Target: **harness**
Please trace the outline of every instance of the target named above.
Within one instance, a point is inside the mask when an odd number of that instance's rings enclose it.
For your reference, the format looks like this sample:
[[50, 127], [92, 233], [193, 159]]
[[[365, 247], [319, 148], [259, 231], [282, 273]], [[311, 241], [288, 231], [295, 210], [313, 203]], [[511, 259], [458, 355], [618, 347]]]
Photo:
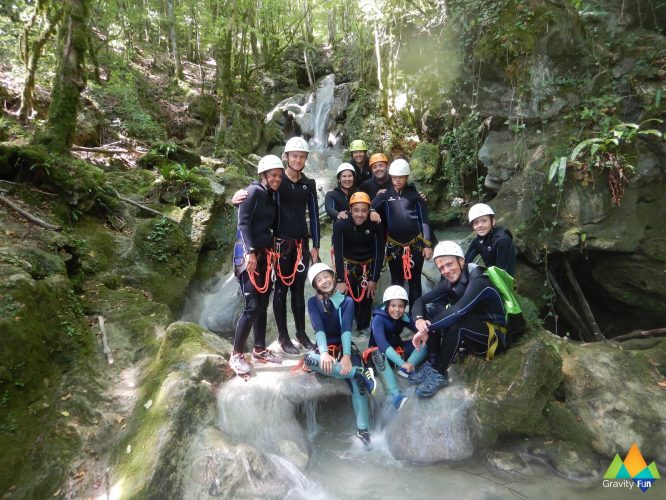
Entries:
[[[487, 327], [489, 332], [488, 339], [488, 347], [486, 355], [486, 360], [490, 361], [493, 358], [498, 347], [501, 339], [498, 333], [502, 334], [502, 335], [506, 340], [507, 328], [485, 321]], [[506, 344], [503, 341], [502, 344]]]
[[263, 294], [267, 291], [269, 287], [271, 282], [275, 279], [271, 280], [271, 273], [273, 269], [273, 264], [276, 260], [278, 258], [276, 253], [269, 249], [265, 249], [264, 251], [266, 255], [267, 264], [266, 269], [264, 280], [264, 284], [261, 286], [258, 285], [254, 277], [254, 275], [260, 276], [256, 270], [252, 273], [248, 273], [249, 278], [251, 283], [255, 289], [258, 293]]
[[[291, 286], [295, 281], [297, 273], [305, 271], [305, 266], [302, 260], [302, 250], [303, 240], [301, 239], [297, 240], [288, 240], [276, 238], [275, 243], [275, 251], [273, 252], [277, 263], [276, 268], [276, 272], [277, 276], [285, 286]], [[286, 276], [283, 274], [280, 263], [281, 251], [281, 244], [286, 241], [290, 244], [293, 241], [296, 246], [296, 256], [294, 268], [292, 273]]]
[[[368, 276], [367, 269], [368, 265], [371, 261], [371, 259], [362, 262], [349, 259], [344, 259], [344, 280], [347, 287], [347, 291], [349, 295], [355, 303], [360, 303], [365, 297], [368, 285]], [[361, 291], [358, 297], [354, 296], [349, 277], [348, 264], [361, 266], [362, 270], [360, 288], [361, 286]]]
[[395, 247], [397, 248], [402, 247], [402, 255], [401, 255], [404, 279], [408, 281], [412, 279], [412, 272], [411, 270], [414, 266], [414, 262], [411, 253], [411, 247], [420, 248], [417, 245], [418, 242], [427, 243], [422, 234], [419, 235], [407, 243], [401, 243], [387, 235], [387, 249], [385, 263], [387, 263], [396, 257], [396, 252], [390, 252], [388, 247]]
[[[373, 352], [379, 350], [379, 346], [374, 346], [368, 348], [364, 350], [362, 355], [363, 361], [366, 365], [367, 364]], [[403, 357], [404, 355], [404, 350], [402, 346], [397, 346], [399, 347], [394, 347], [394, 349], [399, 356]]]

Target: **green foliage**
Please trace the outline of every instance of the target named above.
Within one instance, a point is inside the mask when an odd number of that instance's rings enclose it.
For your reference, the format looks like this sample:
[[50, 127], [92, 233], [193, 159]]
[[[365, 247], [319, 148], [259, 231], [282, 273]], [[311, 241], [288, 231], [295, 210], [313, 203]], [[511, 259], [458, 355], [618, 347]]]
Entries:
[[381, 152], [388, 151], [391, 145], [391, 133], [387, 123], [380, 114], [378, 105], [377, 94], [364, 88], [360, 88], [353, 94], [353, 100], [350, 104], [347, 110], [347, 117], [346, 126], [350, 139], [362, 138], [368, 146], [370, 152]]
[[438, 180], [448, 182], [447, 198], [464, 197], [465, 178], [472, 175], [475, 179], [476, 190], [472, 194], [481, 200], [481, 187], [483, 183], [483, 176], [479, 175], [477, 160], [484, 126], [477, 111], [472, 107], [470, 113], [463, 118], [461, 122], [450, 129], [440, 137], [440, 147], [443, 152], [444, 162]]
[[155, 118], [154, 103], [150, 103], [148, 96], [141, 96], [141, 89], [149, 88], [150, 82], [142, 75], [130, 67], [117, 64], [112, 70], [112, 76], [108, 82], [101, 85], [93, 82], [89, 83], [89, 91], [92, 97], [98, 102], [98, 106], [103, 112], [111, 124], [124, 134], [144, 140], [155, 141], [163, 138], [165, 134], [163, 128]]

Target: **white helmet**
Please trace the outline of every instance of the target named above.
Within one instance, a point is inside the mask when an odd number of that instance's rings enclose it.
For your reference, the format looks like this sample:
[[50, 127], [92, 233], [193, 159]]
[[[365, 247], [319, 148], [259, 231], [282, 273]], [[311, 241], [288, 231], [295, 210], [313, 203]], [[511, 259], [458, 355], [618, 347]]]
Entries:
[[284, 153], [292, 152], [304, 152], [309, 153], [309, 147], [307, 141], [301, 137], [293, 137], [288, 140], [285, 146]]
[[470, 223], [477, 218], [482, 216], [489, 215], [494, 216], [495, 214], [493, 210], [488, 204], [479, 203], [472, 206], [469, 211], [468, 215], [468, 219]]
[[410, 175], [410, 168], [409, 164], [406, 160], [402, 159], [395, 159], [391, 164], [388, 171], [389, 175], [396, 176], [406, 176]]
[[401, 299], [407, 302], [409, 301], [408, 295], [406, 290], [402, 286], [396, 285], [390, 285], [384, 292], [383, 296], [382, 301], [385, 302], [395, 299]]
[[433, 254], [433, 259], [444, 256], [453, 256], [457, 257], [464, 258], [464, 254], [459, 244], [453, 241], [444, 241], [437, 244], [434, 249]]
[[267, 155], [262, 157], [258, 164], [257, 171], [258, 174], [277, 168], [283, 169], [284, 171], [284, 166], [281, 159], [274, 155]]
[[352, 171], [355, 175], [355, 170], [353, 166], [349, 163], [343, 163], [337, 168], [336, 175], [337, 176], [338, 176], [344, 171]]
[[314, 280], [318, 274], [324, 271], [328, 271], [334, 274], [334, 272], [331, 267], [326, 264], [322, 263], [315, 263], [309, 268], [308, 275], [308, 280], [314, 289]]

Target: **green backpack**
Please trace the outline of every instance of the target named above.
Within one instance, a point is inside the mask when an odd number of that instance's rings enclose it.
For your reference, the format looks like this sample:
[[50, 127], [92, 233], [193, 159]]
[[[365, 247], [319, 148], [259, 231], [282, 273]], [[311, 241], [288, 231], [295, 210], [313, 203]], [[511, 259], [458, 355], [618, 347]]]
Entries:
[[491, 266], [484, 271], [489, 278], [494, 287], [497, 289], [500, 295], [506, 312], [506, 321], [509, 343], [524, 333], [525, 329], [525, 323], [521, 307], [518, 301], [515, 293], [514, 278], [503, 269], [495, 266]]

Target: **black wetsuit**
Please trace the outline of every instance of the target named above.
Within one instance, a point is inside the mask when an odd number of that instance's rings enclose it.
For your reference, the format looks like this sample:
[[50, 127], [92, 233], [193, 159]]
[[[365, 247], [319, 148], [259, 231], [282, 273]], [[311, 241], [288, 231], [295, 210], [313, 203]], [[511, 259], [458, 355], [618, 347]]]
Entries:
[[408, 280], [409, 286], [409, 303], [411, 307], [422, 292], [421, 281], [421, 272], [424, 260], [422, 253], [423, 247], [432, 247], [433, 238], [428, 221], [428, 215], [424, 201], [413, 184], [408, 184], [399, 194], [392, 186], [373, 200], [372, 207], [380, 213], [387, 233], [387, 242], [386, 255], [388, 259], [392, 285], [403, 286], [405, 279], [402, 258], [404, 247], [409, 247], [413, 264], [411, 268], [412, 278]]
[[[345, 266], [353, 295], [358, 298], [362, 292], [361, 283], [363, 279], [363, 263], [366, 267], [368, 281], [378, 282], [383, 265], [385, 244], [382, 223], [374, 223], [367, 219], [363, 224], [356, 226], [350, 213], [347, 219], [338, 219], [333, 225], [333, 247], [335, 251], [335, 267], [337, 274], [337, 283], [345, 283]], [[358, 331], [369, 327], [372, 305], [372, 299], [366, 295], [355, 307], [355, 317]]]
[[391, 186], [391, 181], [390, 176], [387, 176], [385, 183], [381, 184], [373, 177], [359, 184], [359, 190], [367, 193], [371, 200], [374, 200], [380, 190], [387, 189]]
[[515, 276], [517, 251], [510, 231], [501, 227], [494, 227], [484, 238], [477, 236], [471, 243], [465, 255], [465, 262], [470, 264], [477, 255], [481, 255], [486, 267], [495, 266], [499, 267], [503, 269], [512, 276]]
[[283, 176], [277, 195], [277, 214], [275, 248], [280, 253], [279, 264], [282, 275], [288, 277], [294, 272], [298, 264], [297, 259], [298, 244], [301, 246], [303, 268], [297, 272], [292, 285], [286, 285], [278, 276], [275, 282], [275, 292], [273, 300], [273, 309], [280, 339], [288, 336], [286, 310], [287, 290], [291, 289], [291, 306], [296, 328], [297, 335], [305, 335], [305, 309], [304, 290], [310, 259], [308, 235], [308, 223], [306, 219], [306, 208], [309, 216], [309, 231], [314, 249], [320, 247], [320, 233], [317, 196], [315, 181], [302, 174], [300, 179], [294, 183], [287, 175]]
[[[412, 309], [414, 320], [423, 319], [430, 320], [428, 346], [431, 364], [442, 373], [446, 372], [461, 345], [479, 354], [484, 354], [488, 349], [489, 323], [501, 327], [505, 326], [505, 309], [499, 292], [493, 287], [482, 266], [472, 264], [465, 266], [458, 281], [453, 285], [447, 280], [440, 281], [432, 290], [416, 300]], [[507, 349], [507, 340], [504, 334], [496, 330], [500, 343], [498, 350]]]
[[356, 189], [351, 188], [349, 195], [346, 195], [342, 189], [339, 186], [326, 193], [325, 198], [325, 210], [327, 214], [333, 221], [337, 220], [339, 212], [345, 211], [349, 209], [349, 199], [355, 190]]
[[243, 353], [250, 329], [254, 326], [254, 346], [257, 351], [263, 351], [265, 347], [265, 340], [267, 316], [267, 308], [271, 291], [270, 276], [268, 288], [264, 293], [259, 293], [251, 282], [245, 266], [244, 255], [252, 252], [256, 255], [257, 265], [255, 281], [260, 288], [264, 285], [266, 277], [267, 259], [266, 250], [273, 248], [273, 225], [276, 213], [275, 202], [275, 192], [265, 187], [257, 180], [246, 188], [248, 196], [238, 207], [237, 237], [234, 247], [234, 264], [235, 274], [239, 282], [242, 293], [245, 299], [245, 306], [236, 326], [234, 341], [234, 352]]
[[352, 157], [349, 163], [354, 167], [356, 174], [356, 184], [359, 185], [367, 180], [372, 179], [372, 172], [369, 165], [369, 158], [366, 152], [366, 156], [362, 166], [358, 165]]

